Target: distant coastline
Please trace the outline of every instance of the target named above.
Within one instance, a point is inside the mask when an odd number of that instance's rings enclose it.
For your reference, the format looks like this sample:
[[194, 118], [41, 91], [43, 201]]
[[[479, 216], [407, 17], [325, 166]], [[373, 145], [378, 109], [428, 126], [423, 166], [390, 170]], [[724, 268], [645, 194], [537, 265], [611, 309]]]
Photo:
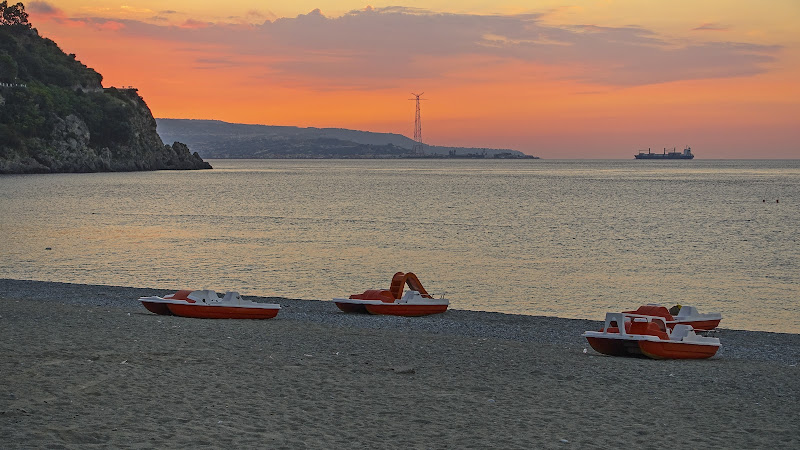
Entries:
[[414, 149], [419, 147], [419, 143], [405, 136], [394, 133], [383, 133], [335, 128], [324, 128], [262, 125], [230, 123], [217, 120], [171, 119], [156, 119], [158, 133], [165, 142], [177, 141], [186, 143], [203, 158], [220, 159], [439, 159], [539, 159], [512, 149], [478, 148], [423, 145], [421, 153], [415, 153]]
[[483, 153], [469, 153], [461, 154], [453, 152], [445, 154], [402, 155], [398, 158], [415, 159], [540, 159], [539, 157], [525, 154], [520, 155], [515, 153], [505, 152], [492, 154], [494, 155], [490, 157]]

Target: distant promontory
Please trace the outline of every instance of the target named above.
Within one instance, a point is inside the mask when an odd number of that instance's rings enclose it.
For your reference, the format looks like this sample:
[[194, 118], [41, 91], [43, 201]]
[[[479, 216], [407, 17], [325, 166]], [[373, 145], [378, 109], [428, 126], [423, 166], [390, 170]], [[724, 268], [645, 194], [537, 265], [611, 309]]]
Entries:
[[420, 158], [535, 158], [515, 150], [501, 149], [434, 146], [425, 145], [423, 149], [424, 155], [412, 154], [416, 141], [399, 134], [370, 132], [337, 128], [309, 128], [231, 123], [214, 120], [168, 119], [158, 118], [158, 131], [164, 141], [177, 140], [185, 142], [205, 158], [231, 159], [244, 158], [264, 159], [273, 158], [295, 158], [315, 159], [330, 158]]
[[4, 0], [0, 5], [0, 173], [37, 173], [127, 171], [174, 169], [199, 169], [212, 168], [196, 153], [191, 153], [186, 145], [179, 142], [166, 146], [156, 131], [156, 122], [150, 110], [135, 88], [102, 88], [102, 75], [78, 61], [75, 54], [66, 55], [52, 40], [41, 37], [30, 24], [22, 2], [11, 6]]

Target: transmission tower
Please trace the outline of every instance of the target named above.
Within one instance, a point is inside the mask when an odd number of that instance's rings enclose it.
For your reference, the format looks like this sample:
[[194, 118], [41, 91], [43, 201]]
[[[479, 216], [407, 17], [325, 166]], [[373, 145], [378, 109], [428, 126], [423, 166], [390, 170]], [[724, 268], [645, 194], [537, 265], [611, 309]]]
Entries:
[[419, 94], [411, 93], [415, 98], [408, 100], [415, 100], [416, 102], [415, 124], [414, 131], [414, 139], [415, 143], [412, 150], [412, 154], [416, 156], [424, 155], [424, 145], [422, 141], [421, 117], [420, 110], [420, 100], [426, 100], [420, 98], [425, 92]]

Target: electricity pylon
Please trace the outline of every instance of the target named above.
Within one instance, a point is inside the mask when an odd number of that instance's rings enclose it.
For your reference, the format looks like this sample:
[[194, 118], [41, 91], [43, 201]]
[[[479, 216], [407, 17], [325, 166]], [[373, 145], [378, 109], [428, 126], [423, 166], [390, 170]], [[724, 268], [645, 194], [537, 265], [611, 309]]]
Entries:
[[415, 142], [412, 150], [412, 154], [416, 156], [420, 156], [424, 155], [424, 145], [422, 141], [421, 117], [420, 110], [420, 100], [425, 100], [420, 98], [425, 92], [419, 94], [411, 93], [415, 98], [408, 100], [415, 100], [416, 102], [415, 124], [414, 131], [414, 140]]

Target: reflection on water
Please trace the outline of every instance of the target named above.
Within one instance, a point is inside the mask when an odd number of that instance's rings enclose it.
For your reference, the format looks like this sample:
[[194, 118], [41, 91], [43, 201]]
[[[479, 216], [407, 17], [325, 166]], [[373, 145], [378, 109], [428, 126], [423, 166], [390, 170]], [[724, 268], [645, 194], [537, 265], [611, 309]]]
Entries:
[[250, 161], [218, 160], [213, 171], [7, 176], [0, 177], [0, 231], [3, 237], [0, 277], [167, 288], [237, 289], [245, 294], [327, 299], [387, 285], [395, 271], [415, 271], [430, 291], [447, 293], [453, 308], [601, 319], [605, 311], [628, 309], [647, 302], [695, 304], [702, 311], [722, 311], [725, 327], [800, 333], [798, 250], [800, 161], [370, 161]]

